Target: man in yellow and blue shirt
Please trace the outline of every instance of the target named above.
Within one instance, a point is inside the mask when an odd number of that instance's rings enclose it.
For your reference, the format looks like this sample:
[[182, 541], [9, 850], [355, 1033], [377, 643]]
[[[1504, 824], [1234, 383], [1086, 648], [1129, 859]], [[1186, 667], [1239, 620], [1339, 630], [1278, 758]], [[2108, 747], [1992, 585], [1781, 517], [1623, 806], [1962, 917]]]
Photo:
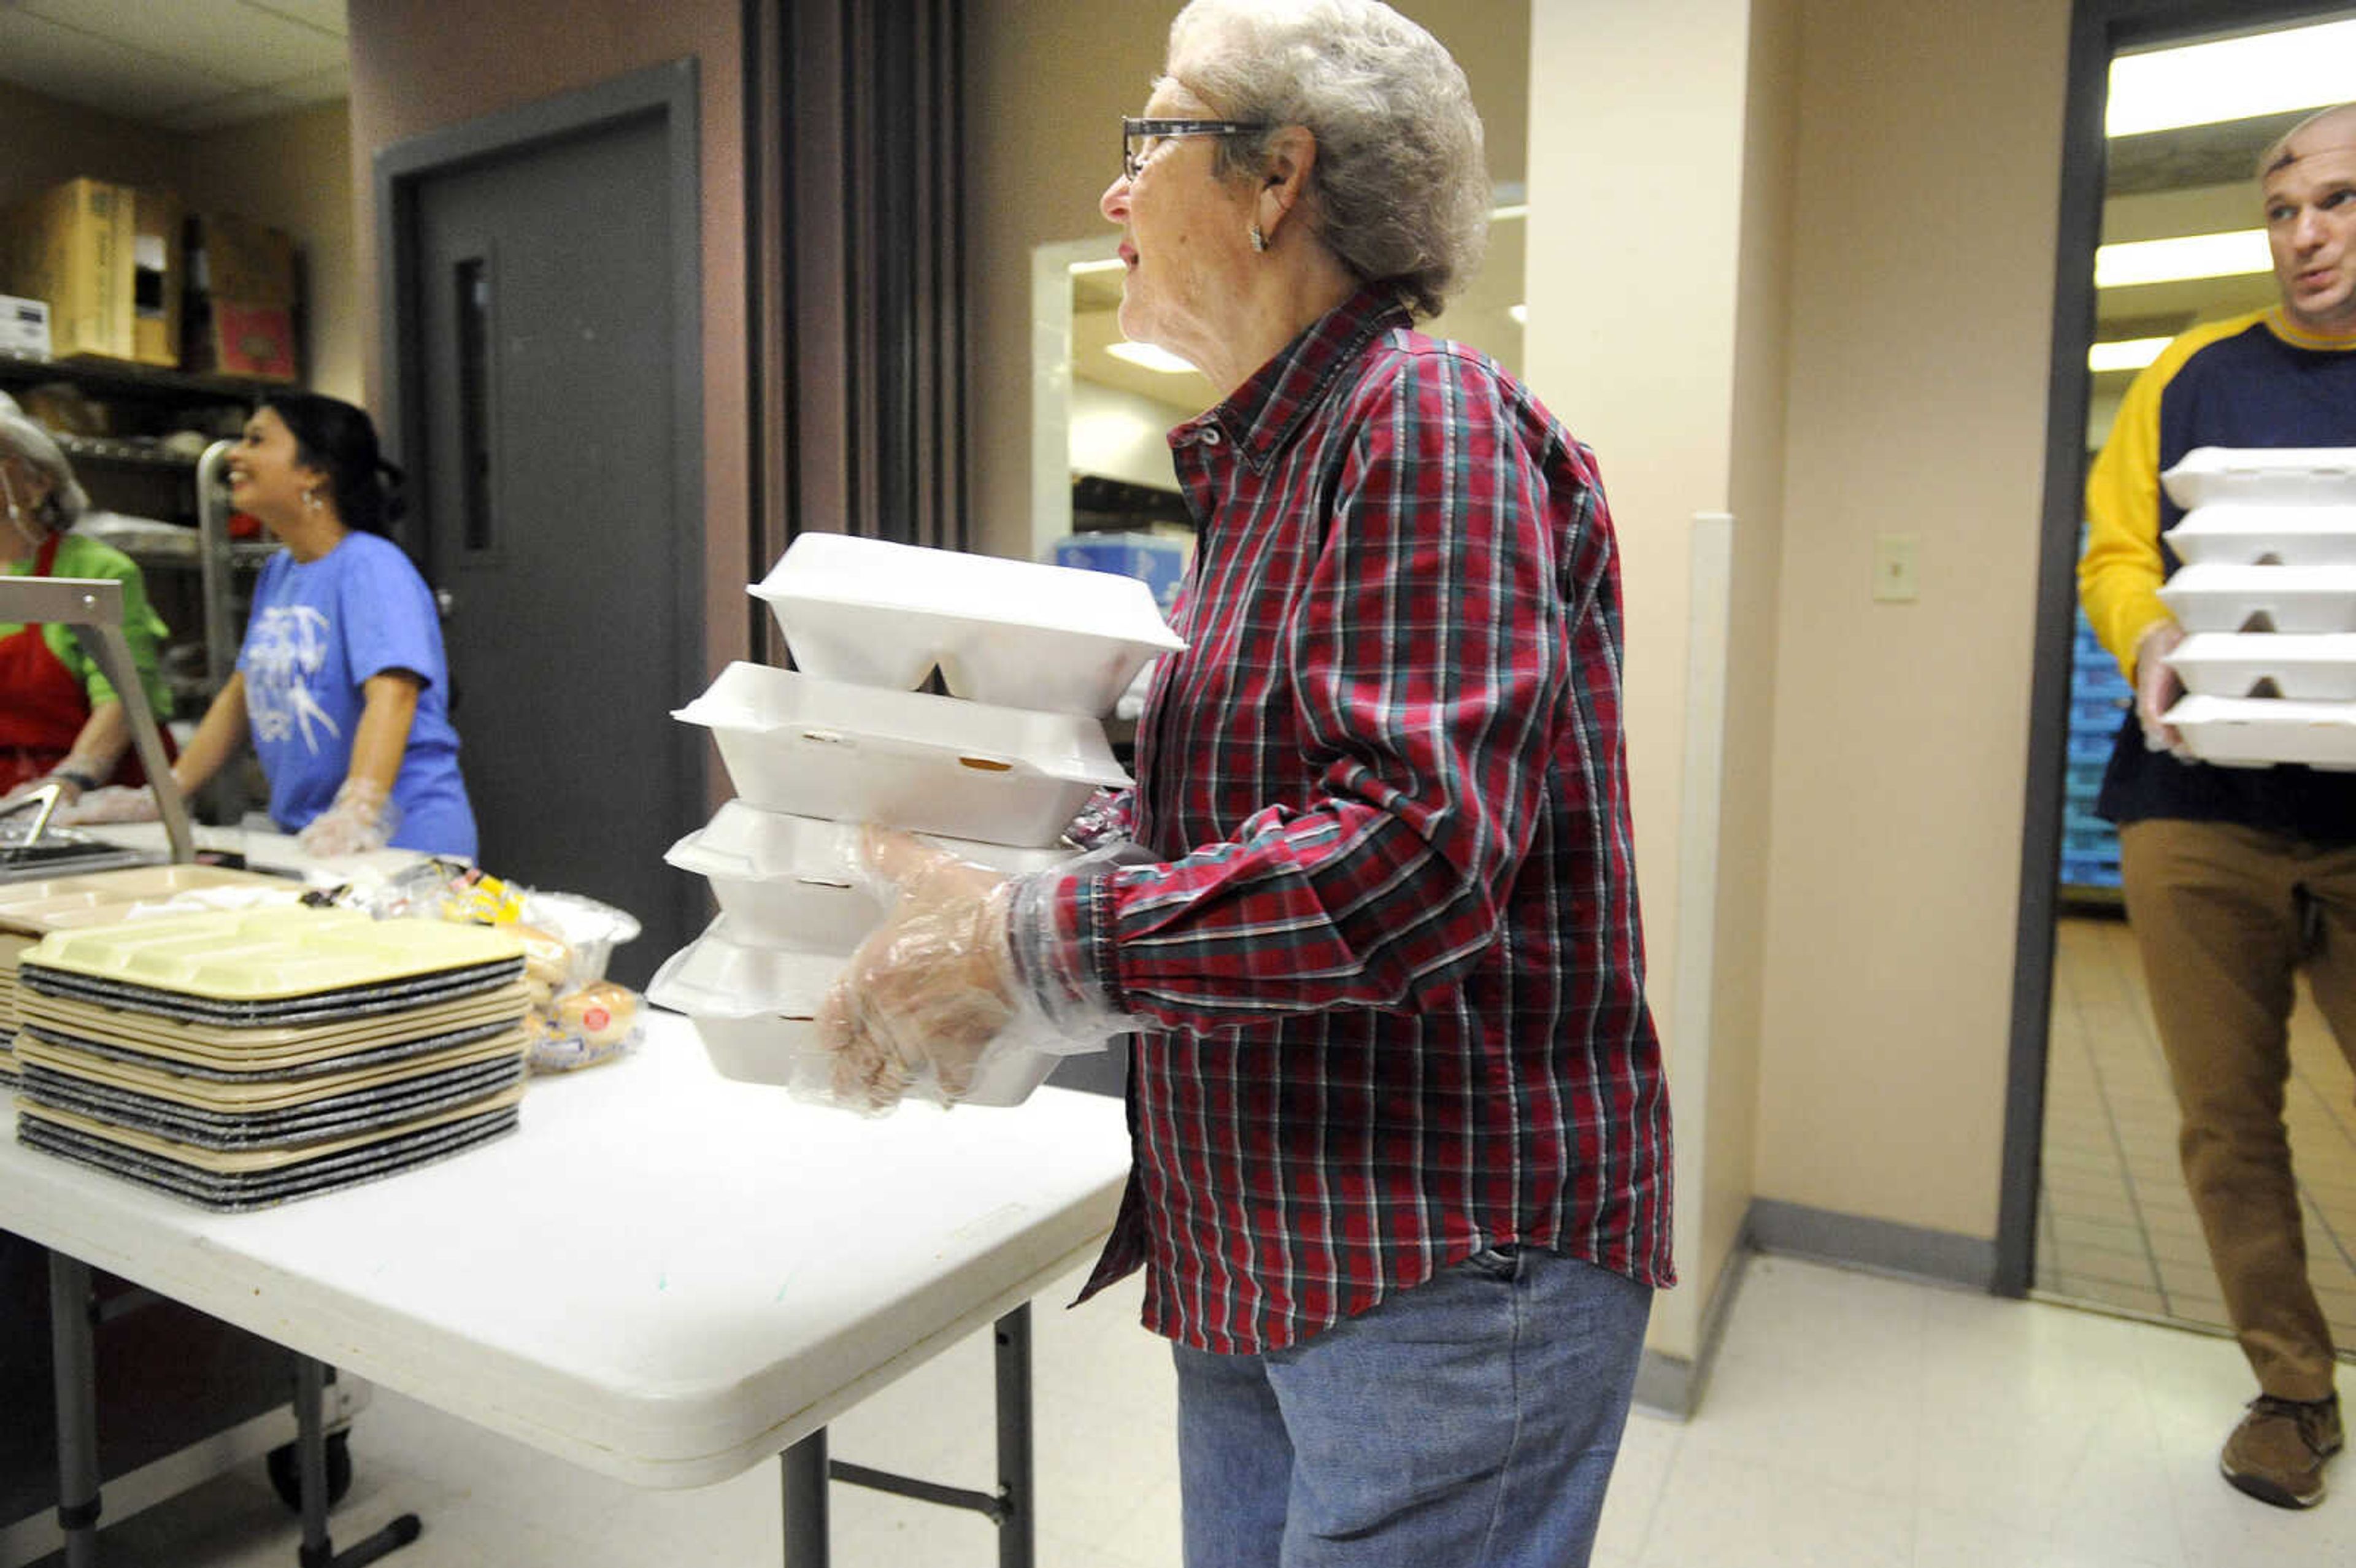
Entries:
[[2307, 1275], [2301, 1212], [2283, 1119], [2288, 1020], [2300, 966], [2342, 1051], [2356, 1066], [2356, 774], [2299, 768], [2224, 769], [2192, 760], [2164, 715], [2182, 689], [2165, 660], [2184, 635], [2157, 592], [2179, 564], [2160, 536], [2180, 515], [2158, 477], [2195, 447], [2356, 447], [2356, 104], [2310, 116], [2270, 148], [2260, 163], [2265, 223], [2281, 303], [2265, 310], [2192, 328], [2176, 339], [2131, 385], [2087, 485], [2089, 540], [2078, 574], [2086, 615], [2137, 692], [2106, 771], [2096, 809], [2120, 827], [2122, 884], [2181, 1114], [2180, 1158], [2233, 1326], [2262, 1390], [2226, 1442], [2220, 1463], [2228, 1481], [2278, 1507], [2307, 1508], [2322, 1499], [2324, 1463], [2342, 1445], [2331, 1336]]

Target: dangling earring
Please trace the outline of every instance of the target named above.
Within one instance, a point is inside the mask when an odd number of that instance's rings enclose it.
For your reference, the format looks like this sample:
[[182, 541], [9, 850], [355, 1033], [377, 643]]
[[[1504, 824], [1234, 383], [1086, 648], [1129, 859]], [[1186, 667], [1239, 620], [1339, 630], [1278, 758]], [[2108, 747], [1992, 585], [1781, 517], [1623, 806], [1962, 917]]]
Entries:
[[305, 491], [303, 497], [303, 504], [307, 510], [315, 514], [321, 509], [322, 504], [317, 490], [315, 488]]
[[1248, 236], [1251, 249], [1256, 252], [1264, 252], [1267, 248], [1267, 240], [1259, 226], [1255, 222], [1248, 228]]

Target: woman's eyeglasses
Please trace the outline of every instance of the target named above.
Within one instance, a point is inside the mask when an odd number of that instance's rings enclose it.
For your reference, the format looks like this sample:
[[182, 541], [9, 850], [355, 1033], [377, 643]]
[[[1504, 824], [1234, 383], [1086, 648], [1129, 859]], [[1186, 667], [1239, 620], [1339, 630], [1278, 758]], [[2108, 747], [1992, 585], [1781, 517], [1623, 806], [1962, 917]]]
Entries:
[[1161, 141], [1189, 136], [1225, 136], [1258, 133], [1270, 128], [1265, 123], [1215, 120], [1123, 117], [1122, 122], [1122, 165], [1125, 176], [1133, 182]]

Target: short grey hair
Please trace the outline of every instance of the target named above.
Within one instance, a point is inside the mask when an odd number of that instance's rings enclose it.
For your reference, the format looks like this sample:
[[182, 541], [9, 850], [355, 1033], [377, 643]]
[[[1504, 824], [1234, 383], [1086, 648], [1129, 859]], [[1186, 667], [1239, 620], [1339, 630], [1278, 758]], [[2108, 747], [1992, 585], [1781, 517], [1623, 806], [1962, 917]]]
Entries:
[[43, 521], [54, 531], [61, 532], [70, 528], [88, 508], [88, 499], [64, 453], [44, 429], [21, 412], [14, 404], [0, 410], [0, 456], [12, 453], [22, 457], [45, 473], [52, 480], [50, 492], [43, 507]]
[[[2259, 157], [2255, 173], [2261, 183], [2267, 176], [2295, 161], [2289, 155], [2290, 144], [2304, 133], [2321, 123], [2343, 117], [2356, 118], [2356, 102], [2347, 102], [2325, 108], [2307, 116], [2273, 142]], [[2351, 126], [2351, 139], [2356, 139], [2356, 126]]]
[[[1483, 155], [1482, 126], [1463, 71], [1432, 35], [1376, 0], [1193, 0], [1172, 24], [1167, 67], [1172, 78], [1226, 118], [1308, 128], [1317, 143], [1309, 185], [1313, 234], [1363, 283], [1396, 285], [1418, 316], [1432, 315], [1477, 272], [1486, 246], [1493, 197]], [[1216, 166], [1222, 176], [1257, 176], [1264, 163], [1269, 137], [1223, 139]]]

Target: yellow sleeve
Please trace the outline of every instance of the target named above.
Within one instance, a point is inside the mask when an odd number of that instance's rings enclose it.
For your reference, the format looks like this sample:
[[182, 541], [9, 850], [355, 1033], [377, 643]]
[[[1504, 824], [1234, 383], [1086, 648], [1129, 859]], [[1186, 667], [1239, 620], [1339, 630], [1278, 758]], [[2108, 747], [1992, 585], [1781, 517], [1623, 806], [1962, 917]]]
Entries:
[[2166, 355], [2138, 374], [2123, 399], [2109, 436], [2088, 477], [2084, 500], [2089, 539], [2078, 568], [2079, 597], [2094, 634], [2131, 683], [2135, 679], [2134, 651], [2143, 635], [2169, 613], [2157, 593], [2164, 577], [2158, 523], [2158, 420], [2161, 391], [2176, 367]]
[[2158, 593], [2166, 574], [2159, 536], [2159, 421], [2163, 392], [2179, 370], [2202, 347], [2248, 328], [2267, 313], [2261, 311], [2194, 326], [2179, 336], [2133, 380], [2123, 399], [2109, 436], [2088, 477], [2084, 499], [2089, 539], [2078, 568], [2079, 600], [2098, 639], [2132, 683], [2136, 645], [2155, 624], [2172, 617]]

